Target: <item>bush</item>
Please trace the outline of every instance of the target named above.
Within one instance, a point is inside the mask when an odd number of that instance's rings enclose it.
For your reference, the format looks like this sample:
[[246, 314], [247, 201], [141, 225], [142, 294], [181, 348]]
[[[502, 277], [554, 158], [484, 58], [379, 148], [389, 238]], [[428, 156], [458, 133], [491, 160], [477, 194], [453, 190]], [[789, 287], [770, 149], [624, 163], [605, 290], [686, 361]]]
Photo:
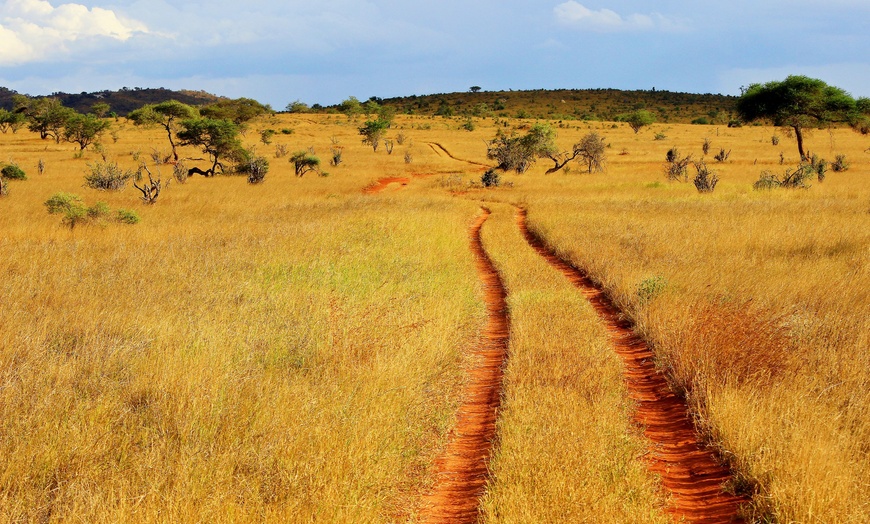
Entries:
[[0, 172], [3, 178], [10, 180], [26, 180], [27, 178], [25, 172], [15, 163], [11, 163], [11, 164], [4, 166]]
[[298, 151], [292, 155], [289, 161], [294, 164], [295, 173], [297, 177], [301, 177], [305, 174], [311, 171], [315, 171], [319, 170], [320, 160], [319, 158], [304, 151]]
[[178, 183], [185, 184], [189, 176], [189, 172], [184, 163], [179, 161], [173, 167], [173, 176]]
[[666, 162], [664, 168], [666, 179], [673, 181], [688, 181], [687, 167], [691, 161], [691, 155], [681, 158], [678, 150], [676, 147], [672, 147], [666, 154]]
[[701, 117], [691, 120], [691, 124], [698, 125], [709, 125], [709, 120], [705, 117]]
[[497, 170], [493, 169], [489, 169], [483, 174], [481, 178], [481, 182], [484, 187], [497, 187], [501, 185], [500, 175]]
[[667, 286], [667, 281], [661, 276], [654, 276], [645, 279], [638, 284], [637, 291], [637, 295], [641, 303], [647, 303], [663, 293]]
[[253, 156], [243, 164], [239, 166], [240, 172], [248, 174], [248, 182], [251, 184], [257, 184], [263, 181], [269, 169], [269, 162], [264, 156]]
[[44, 203], [50, 215], [51, 214], [63, 214], [63, 223], [67, 225], [72, 229], [78, 224], [86, 222], [89, 218], [88, 209], [77, 195], [65, 193], [56, 193]]
[[135, 211], [123, 209], [119, 209], [117, 212], [116, 219], [118, 222], [131, 225], [136, 224], [140, 221], [140, 217], [138, 215]]
[[714, 156], [714, 159], [718, 162], [722, 162], [726, 161], [729, 157], [731, 152], [731, 150], [726, 151], [724, 148], [720, 148], [720, 152]]
[[704, 155], [708, 154], [711, 143], [710, 139], [709, 138], [705, 138], [703, 143], [702, 146], [702, 151]]
[[773, 146], [775, 146], [779, 145], [780, 141], [780, 137], [777, 135], [772, 135], [771, 138], [771, 142]]
[[660, 132], [654, 135], [654, 140], [658, 141], [665, 140], [667, 137], [664, 133]]
[[820, 183], [824, 181], [828, 167], [828, 163], [826, 159], [820, 158], [814, 154], [811, 159], [811, 165], [817, 176], [817, 179]]
[[782, 177], [769, 171], [762, 172], [761, 176], [753, 185], [754, 190], [769, 190], [777, 188], [808, 188], [807, 180], [817, 173], [813, 165], [809, 163], [801, 163], [795, 170], [786, 169]]
[[118, 191], [124, 188], [127, 182], [136, 176], [135, 172], [131, 170], [124, 170], [119, 167], [117, 163], [102, 162], [98, 162], [93, 164], [89, 164], [90, 173], [85, 175], [86, 186], [93, 189], [101, 190]]
[[718, 176], [714, 173], [709, 171], [704, 161], [694, 162], [693, 164], [697, 172], [696, 177], [692, 180], [699, 193], [708, 193], [713, 192], [718, 182]]
[[847, 171], [849, 167], [849, 163], [847, 162], [844, 154], [839, 154], [835, 156], [835, 161], [830, 164], [831, 169], [835, 172], [842, 172]]
[[87, 214], [89, 219], [94, 220], [100, 219], [105, 217], [111, 213], [109, 206], [103, 202], [98, 202], [87, 209]]

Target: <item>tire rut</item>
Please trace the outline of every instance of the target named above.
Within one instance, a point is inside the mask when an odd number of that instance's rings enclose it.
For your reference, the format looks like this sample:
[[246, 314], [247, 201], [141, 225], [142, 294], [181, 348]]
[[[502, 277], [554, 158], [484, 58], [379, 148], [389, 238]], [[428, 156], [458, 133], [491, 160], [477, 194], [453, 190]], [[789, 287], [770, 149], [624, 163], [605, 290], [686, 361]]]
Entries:
[[488, 209], [482, 208], [482, 212], [470, 230], [471, 244], [479, 276], [484, 288], [487, 320], [480, 342], [474, 350], [475, 363], [468, 371], [468, 379], [464, 387], [462, 403], [458, 410], [456, 424], [449, 435], [446, 450], [435, 460], [435, 481], [432, 491], [423, 497], [422, 523], [475, 523], [478, 519], [480, 499], [486, 488], [488, 477], [488, 464], [496, 436], [496, 419], [501, 400], [504, 365], [507, 359], [510, 323], [506, 302], [506, 291], [499, 275], [481, 242], [480, 230], [490, 214]]
[[650, 470], [660, 476], [663, 485], [670, 495], [668, 511], [677, 522], [713, 524], [745, 522], [740, 516], [740, 505], [750, 502], [745, 498], [723, 492], [723, 485], [732, 479], [731, 473], [713, 450], [702, 445], [691, 420], [688, 407], [684, 400], [672, 391], [664, 375], [654, 365], [654, 354], [650, 348], [633, 330], [633, 324], [623, 318], [620, 311], [597, 285], [582, 272], [561, 259], [527, 228], [525, 209], [519, 209], [517, 215], [518, 226], [527, 242], [554, 267], [564, 274], [587, 298], [605, 325], [611, 344], [624, 363], [624, 376], [630, 397], [636, 404], [633, 420], [644, 429], [644, 434], [649, 443], [649, 452], [645, 458]]
[[386, 189], [390, 184], [397, 183], [404, 187], [410, 183], [410, 179], [406, 177], [384, 177], [386, 178], [381, 178], [363, 189], [363, 193], [371, 194], [378, 193]]

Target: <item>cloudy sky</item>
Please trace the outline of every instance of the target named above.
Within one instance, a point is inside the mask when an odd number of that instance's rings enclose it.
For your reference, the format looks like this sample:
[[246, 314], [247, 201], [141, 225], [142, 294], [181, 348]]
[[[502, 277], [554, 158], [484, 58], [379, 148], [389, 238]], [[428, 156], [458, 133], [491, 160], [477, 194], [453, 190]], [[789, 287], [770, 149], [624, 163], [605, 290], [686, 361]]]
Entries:
[[0, 85], [33, 95], [137, 87], [200, 89], [231, 97], [249, 96], [279, 108], [296, 99], [309, 103], [334, 104], [352, 95], [361, 99], [467, 90], [473, 84], [487, 90], [606, 87], [739, 94], [740, 86], [802, 74], [817, 77], [859, 96], [870, 96], [870, 0], [568, 0], [442, 0], [437, 2], [406, 0], [177, 0], [100, 0], [65, 3], [61, 0], [4, 0], [0, 6]]

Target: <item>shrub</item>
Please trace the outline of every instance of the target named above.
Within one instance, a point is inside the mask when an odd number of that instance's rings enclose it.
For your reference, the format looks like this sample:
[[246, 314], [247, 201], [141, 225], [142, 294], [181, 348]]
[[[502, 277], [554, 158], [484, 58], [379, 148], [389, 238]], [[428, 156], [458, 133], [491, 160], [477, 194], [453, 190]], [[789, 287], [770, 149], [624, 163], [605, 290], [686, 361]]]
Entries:
[[309, 172], [319, 170], [320, 161], [318, 157], [309, 154], [303, 151], [298, 151], [293, 154], [289, 160], [290, 162], [294, 164], [295, 173], [298, 178]]
[[769, 171], [762, 172], [761, 176], [753, 185], [754, 190], [769, 190], [777, 188], [808, 188], [806, 181], [812, 176], [817, 174], [815, 168], [810, 163], [801, 163], [795, 170], [786, 169], [782, 177]]
[[135, 211], [123, 209], [118, 209], [116, 216], [116, 220], [121, 223], [128, 224], [136, 224], [140, 221], [140, 217], [138, 215]]
[[72, 229], [78, 224], [86, 222], [89, 218], [89, 211], [81, 199], [77, 195], [65, 193], [56, 193], [44, 203], [47, 209], [50, 214], [63, 214], [63, 223], [67, 225]]
[[673, 181], [688, 181], [687, 167], [691, 161], [691, 155], [681, 158], [678, 150], [676, 147], [672, 147], [666, 154], [666, 162], [664, 168], [666, 179]]
[[654, 135], [654, 140], [659, 141], [664, 140], [668, 137], [664, 134], [665, 133], [659, 132]]
[[709, 120], [705, 117], [701, 117], [691, 120], [691, 124], [698, 125], [709, 125]]
[[474, 131], [476, 127], [472, 119], [468, 118], [461, 126], [461, 128], [466, 130], [469, 131]]
[[46, 165], [45, 164], [44, 159], [40, 158], [37, 165], [38, 173], [40, 176], [44, 174]]
[[704, 161], [697, 162], [692, 163], [697, 171], [696, 177], [692, 180], [699, 193], [708, 193], [713, 192], [718, 182], [718, 176], [714, 173], [709, 171]]
[[283, 134], [286, 135], [290, 135], [294, 133], [295, 131], [294, 129], [288, 128], [283, 128], [279, 131]]
[[413, 161], [413, 156], [410, 150], [406, 150], [404, 154], [404, 160], [406, 164], [411, 164]]
[[97, 202], [92, 206], [87, 209], [87, 214], [89, 219], [94, 220], [106, 217], [111, 211], [108, 205], [104, 202]]
[[705, 138], [702, 147], [702, 151], [704, 155], [708, 154], [711, 143], [709, 138]]
[[649, 302], [663, 293], [667, 286], [667, 281], [661, 276], [654, 276], [645, 279], [639, 283], [636, 292], [640, 302], [645, 303]]
[[817, 178], [820, 183], [824, 181], [828, 167], [828, 163], [826, 159], [820, 158], [814, 154], [811, 158], [811, 165], [814, 171], [816, 172]]
[[720, 152], [714, 156], [714, 159], [718, 162], [722, 162], [726, 161], [729, 157], [731, 152], [731, 150], [726, 151], [724, 148], [720, 148]]
[[839, 154], [835, 156], [835, 161], [830, 164], [831, 169], [835, 172], [842, 172], [847, 171], [849, 167], [849, 163], [847, 162], [844, 154]]
[[779, 145], [780, 141], [780, 137], [777, 135], [772, 135], [771, 138], [771, 142], [773, 146], [775, 146]]
[[489, 169], [483, 174], [481, 178], [481, 182], [484, 187], [497, 187], [501, 185], [500, 174], [494, 169]]
[[252, 184], [262, 183], [269, 169], [269, 164], [267, 159], [262, 156], [253, 156], [253, 155], [237, 168], [240, 172], [248, 175], [248, 182]]
[[182, 162], [177, 162], [173, 167], [173, 177], [178, 183], [185, 184], [189, 176], [189, 172], [184, 163]]
[[25, 172], [17, 164], [13, 162], [8, 165], [4, 166], [0, 172], [2, 175], [2, 177], [8, 180], [26, 180], [27, 178]]
[[270, 145], [272, 137], [276, 134], [276, 131], [272, 129], [265, 129], [260, 132], [260, 138], [261, 142], [265, 145]]
[[396, 136], [395, 141], [396, 139], [397, 144], [402, 145], [405, 143], [406, 137], [407, 136], [402, 133], [398, 133]]
[[89, 165], [90, 173], [85, 175], [86, 186], [93, 189], [101, 190], [118, 191], [124, 188], [127, 182], [131, 179], [135, 177], [135, 172], [131, 170], [124, 170], [119, 167], [117, 163], [101, 162], [97, 162]]

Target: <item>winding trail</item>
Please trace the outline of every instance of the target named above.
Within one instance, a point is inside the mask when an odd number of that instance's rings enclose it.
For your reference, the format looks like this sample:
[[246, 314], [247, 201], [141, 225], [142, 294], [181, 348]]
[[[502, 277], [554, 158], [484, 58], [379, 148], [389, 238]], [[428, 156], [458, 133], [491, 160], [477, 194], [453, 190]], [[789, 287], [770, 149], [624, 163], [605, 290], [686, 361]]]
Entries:
[[517, 215], [518, 226], [528, 243], [554, 267], [560, 271], [584, 294], [605, 324], [612, 345], [624, 364], [624, 375], [630, 397], [636, 404], [633, 421], [644, 428], [644, 434], [649, 442], [649, 452], [646, 458], [649, 469], [661, 477], [662, 483], [670, 494], [668, 511], [677, 522], [712, 524], [745, 522], [739, 515], [739, 505], [749, 502], [745, 498], [725, 493], [721, 486], [732, 478], [730, 471], [718, 458], [714, 451], [702, 445], [692, 423], [686, 402], [671, 390], [664, 375], [655, 368], [653, 351], [633, 330], [632, 323], [624, 319], [619, 310], [599, 287], [582, 272], [562, 260], [527, 228], [525, 209], [519, 209]]
[[384, 177], [386, 178], [381, 178], [363, 189], [363, 193], [371, 194], [378, 193], [384, 190], [391, 184], [397, 183], [404, 187], [410, 183], [410, 179], [406, 177]]
[[452, 159], [461, 162], [489, 169], [491, 166], [487, 165], [487, 164], [469, 160], [456, 157], [445, 148], [442, 144], [435, 142], [425, 142], [432, 150], [441, 157], [442, 152]]
[[455, 427], [450, 433], [446, 450], [435, 460], [435, 482], [432, 492], [424, 496], [422, 522], [431, 523], [472, 524], [478, 520], [479, 500], [486, 487], [489, 461], [496, 433], [497, 412], [500, 406], [504, 365], [507, 358], [510, 324], [506, 302], [506, 291], [497, 272], [481, 242], [480, 230], [490, 214], [488, 209], [482, 207], [482, 212], [470, 230], [471, 246], [485, 294], [487, 321], [481, 340], [474, 352], [474, 362], [465, 385]]

